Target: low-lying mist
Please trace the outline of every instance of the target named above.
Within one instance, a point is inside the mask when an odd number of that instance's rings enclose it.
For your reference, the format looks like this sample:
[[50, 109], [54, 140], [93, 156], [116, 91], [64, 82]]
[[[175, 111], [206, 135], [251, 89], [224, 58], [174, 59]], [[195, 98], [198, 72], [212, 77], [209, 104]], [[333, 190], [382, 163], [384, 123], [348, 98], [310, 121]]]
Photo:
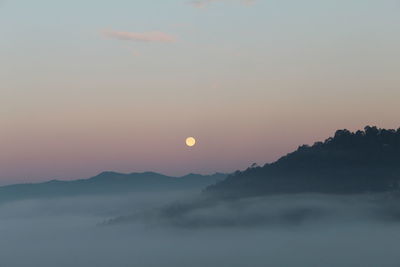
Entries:
[[400, 238], [400, 207], [397, 196], [390, 194], [365, 194], [344, 196], [309, 194], [285, 195], [225, 201], [198, 198], [199, 192], [176, 192], [146, 193], [105, 196], [34, 199], [0, 204], [0, 266], [39, 266], [43, 267], [64, 266], [117, 266], [194, 266], [308, 266], [397, 266], [400, 259], [398, 245]]

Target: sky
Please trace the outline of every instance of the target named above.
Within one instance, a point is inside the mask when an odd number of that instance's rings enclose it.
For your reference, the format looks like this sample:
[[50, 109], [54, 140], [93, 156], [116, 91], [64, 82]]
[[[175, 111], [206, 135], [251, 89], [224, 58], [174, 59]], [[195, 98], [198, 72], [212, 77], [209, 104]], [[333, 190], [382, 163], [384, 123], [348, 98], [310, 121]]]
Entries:
[[[164, 1], [124, 0], [104, 1], [0, 0], [0, 184], [89, 177], [106, 170], [125, 172], [154, 171], [176, 176], [192, 173], [232, 172], [255, 163], [262, 165], [296, 149], [300, 145], [329, 138], [336, 129], [360, 129], [367, 125], [398, 129], [400, 109], [400, 0], [339, 0], [331, 1], [309, 0], [172, 0]], [[196, 146], [189, 148], [184, 145], [187, 136], [196, 137]]]

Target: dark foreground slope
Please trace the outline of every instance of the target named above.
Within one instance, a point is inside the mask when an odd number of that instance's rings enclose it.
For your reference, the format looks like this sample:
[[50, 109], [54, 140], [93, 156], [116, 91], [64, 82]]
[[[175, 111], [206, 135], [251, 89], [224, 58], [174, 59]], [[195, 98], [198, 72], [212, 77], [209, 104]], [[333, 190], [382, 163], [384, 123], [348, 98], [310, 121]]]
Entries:
[[215, 195], [221, 197], [233, 197], [256, 196], [283, 193], [302, 193], [309, 192], [342, 194], [372, 192], [381, 192], [397, 190], [400, 184], [400, 130], [387, 130], [367, 126], [364, 131], [351, 132], [347, 130], [338, 130], [333, 137], [329, 138], [323, 142], [318, 142], [311, 146], [303, 145], [294, 152], [282, 157], [276, 162], [259, 167], [253, 167], [241, 172], [237, 172], [215, 185], [210, 186], [205, 190], [206, 194]]
[[152, 172], [136, 173], [127, 174], [112, 172], [104, 172], [96, 176], [88, 179], [84, 179], [69, 181], [65, 181], [53, 180], [48, 182], [32, 184], [19, 184], [0, 187], [0, 202], [7, 201], [25, 199], [56, 197], [81, 196], [92, 195], [107, 195], [134, 192], [152, 192], [201, 189], [211, 184], [215, 183], [224, 179], [227, 175], [218, 173], [211, 175], [190, 174], [182, 177], [172, 177]]

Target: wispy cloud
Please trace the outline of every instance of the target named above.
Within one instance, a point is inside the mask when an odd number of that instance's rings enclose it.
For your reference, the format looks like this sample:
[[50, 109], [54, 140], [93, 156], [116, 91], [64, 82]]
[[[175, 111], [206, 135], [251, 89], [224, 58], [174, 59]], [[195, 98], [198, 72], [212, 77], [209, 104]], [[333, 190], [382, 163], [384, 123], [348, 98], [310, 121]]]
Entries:
[[162, 32], [155, 31], [151, 32], [130, 32], [118, 31], [110, 30], [106, 30], [102, 32], [105, 37], [114, 39], [131, 41], [144, 42], [161, 42], [166, 43], [175, 42], [176, 40], [177, 39], [173, 36]]
[[253, 4], [256, 0], [193, 0], [188, 2], [191, 5], [196, 8], [203, 8], [213, 3], [218, 2], [233, 2], [235, 1], [240, 3], [244, 5], [249, 5]]

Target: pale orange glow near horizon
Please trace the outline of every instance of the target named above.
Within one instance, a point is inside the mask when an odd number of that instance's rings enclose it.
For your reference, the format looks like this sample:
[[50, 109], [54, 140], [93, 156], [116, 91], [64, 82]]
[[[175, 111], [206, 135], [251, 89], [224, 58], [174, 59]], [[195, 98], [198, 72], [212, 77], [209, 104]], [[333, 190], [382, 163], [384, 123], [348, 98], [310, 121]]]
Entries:
[[[84, 3], [74, 0], [65, 2], [3, 1], [0, 11], [2, 23], [0, 49], [1, 65], [0, 80], [0, 184], [17, 182], [89, 177], [106, 170], [126, 172], [155, 171], [176, 176], [194, 172], [200, 173], [229, 172], [245, 168], [255, 162], [261, 165], [275, 160], [303, 144], [308, 144], [328, 138], [338, 129], [358, 130], [367, 125], [389, 128], [399, 128], [400, 70], [400, 24], [399, 7], [392, 1], [333, 3], [317, 1], [292, 1], [290, 5], [281, 1], [252, 1], [252, 5], [244, 5], [239, 1], [214, 1], [199, 9], [180, 1], [135, 1], [117, 5], [89, 1]], [[183, 141], [192, 133], [202, 144], [186, 150]], [[134, 17], [130, 10], [140, 10]]]

